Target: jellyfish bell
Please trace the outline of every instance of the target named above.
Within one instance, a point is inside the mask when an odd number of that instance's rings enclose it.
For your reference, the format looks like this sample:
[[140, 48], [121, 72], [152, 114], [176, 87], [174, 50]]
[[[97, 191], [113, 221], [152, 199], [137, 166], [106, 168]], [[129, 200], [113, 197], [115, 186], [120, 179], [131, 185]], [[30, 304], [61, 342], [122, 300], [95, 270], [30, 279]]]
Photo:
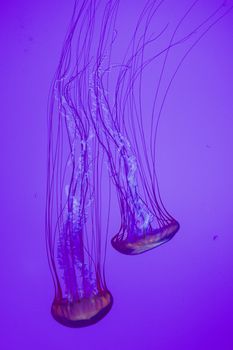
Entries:
[[175, 219], [168, 224], [165, 225], [160, 228], [154, 229], [150, 228], [149, 230], [143, 231], [139, 234], [138, 233], [131, 238], [123, 238], [117, 234], [112, 238], [111, 243], [114, 249], [123, 254], [130, 255], [138, 255], [153, 249], [167, 242], [173, 238], [181, 226], [179, 224]]
[[113, 298], [111, 294], [107, 289], [94, 296], [87, 298], [83, 298], [79, 300], [75, 300], [71, 301], [67, 298], [63, 298], [59, 299], [55, 298], [52, 304], [51, 311], [53, 318], [58, 322], [65, 326], [75, 328], [83, 327], [91, 325], [96, 323], [106, 316], [111, 309], [113, 302]]

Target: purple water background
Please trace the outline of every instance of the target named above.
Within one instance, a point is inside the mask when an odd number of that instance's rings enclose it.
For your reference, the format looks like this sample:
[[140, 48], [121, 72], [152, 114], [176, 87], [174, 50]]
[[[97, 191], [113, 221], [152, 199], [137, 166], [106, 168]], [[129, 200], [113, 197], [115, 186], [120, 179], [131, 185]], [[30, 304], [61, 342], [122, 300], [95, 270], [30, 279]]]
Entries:
[[[46, 108], [49, 86], [58, 61], [65, 30], [70, 17], [73, 1], [11, 1], [0, 3], [1, 22], [0, 27], [1, 50], [0, 63], [1, 89], [1, 135], [0, 139], [1, 165], [1, 219], [0, 234], [1, 286], [0, 293], [1, 307], [0, 348], [5, 350], [22, 349], [63, 349], [104, 350], [108, 349], [189, 350], [233, 350], [233, 137], [233, 12], [216, 25], [205, 37], [188, 58], [177, 76], [163, 112], [158, 135], [157, 166], [161, 191], [166, 206], [181, 224], [181, 229], [175, 238], [167, 244], [144, 255], [133, 257], [123, 256], [113, 250], [109, 244], [107, 260], [107, 281], [114, 298], [114, 306], [109, 315], [95, 326], [83, 329], [71, 329], [60, 326], [50, 316], [50, 307], [53, 296], [53, 288], [45, 253], [44, 230], [45, 185], [46, 177]], [[120, 30], [128, 34], [128, 27], [132, 27], [143, 1], [127, 1], [121, 6]], [[111, 236], [117, 231], [119, 220], [117, 209], [111, 223]], [[207, 10], [218, 1], [204, 1]], [[171, 12], [176, 10], [175, 2], [168, 1]], [[180, 1], [179, 6], [187, 6], [190, 1]], [[115, 209], [118, 204], [112, 203]]]

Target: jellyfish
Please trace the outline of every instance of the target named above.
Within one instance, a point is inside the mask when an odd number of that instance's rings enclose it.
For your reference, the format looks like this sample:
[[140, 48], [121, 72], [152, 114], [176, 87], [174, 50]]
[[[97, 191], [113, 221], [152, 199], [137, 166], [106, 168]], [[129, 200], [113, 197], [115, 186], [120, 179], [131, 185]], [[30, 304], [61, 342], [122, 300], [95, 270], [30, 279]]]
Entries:
[[[70, 327], [79, 327], [88, 326], [97, 322], [107, 315], [113, 305], [113, 298], [107, 287], [105, 275], [106, 244], [109, 221], [110, 195], [110, 181], [105, 181], [103, 189], [102, 183], [104, 178], [104, 156], [103, 149], [97, 139], [95, 131], [90, 121], [90, 113], [94, 113], [95, 106], [90, 105], [89, 96], [91, 94], [89, 77], [92, 76], [91, 67], [92, 59], [87, 55], [91, 48], [94, 25], [96, 18], [97, 5], [96, 1], [85, 1], [76, 2], [63, 46], [59, 63], [51, 87], [48, 115], [48, 148], [46, 214], [46, 243], [48, 259], [54, 285], [55, 293], [51, 308], [52, 317], [61, 324]], [[102, 191], [108, 199], [103, 209], [101, 205]]]
[[[200, 1], [194, 1], [186, 10], [169, 31], [169, 23], [165, 23], [156, 31], [151, 27], [155, 22], [155, 17], [165, 2], [148, 0], [142, 11], [123, 60], [117, 63], [110, 59], [118, 32], [114, 21], [112, 35], [103, 30], [98, 50], [97, 60], [94, 69], [94, 79], [92, 85], [92, 97], [96, 102], [98, 119], [91, 118], [91, 122], [95, 125], [96, 134], [100, 143], [107, 155], [109, 172], [116, 189], [121, 216], [121, 223], [119, 231], [112, 239], [112, 246], [118, 251], [124, 254], [131, 255], [140, 254], [159, 246], [171, 240], [178, 231], [180, 226], [178, 222], [166, 209], [161, 197], [156, 170], [156, 143], [158, 127], [168, 93], [179, 70], [188, 55], [213, 26], [232, 10], [232, 6], [224, 1], [203, 19], [200, 19], [186, 30], [187, 22], [194, 23], [191, 14]], [[158, 67], [154, 91], [148, 92], [143, 76], [152, 79], [154, 74], [148, 76], [148, 71], [154, 73], [153, 67]], [[146, 117], [145, 109], [145, 101], [151, 105], [150, 115]], [[173, 65], [170, 58], [173, 52], [177, 62]], [[186, 34], [179, 34], [184, 25]]]
[[[130, 47], [121, 66], [116, 85], [114, 120], [118, 128], [121, 142], [119, 149], [120, 161], [119, 172], [125, 177], [117, 189], [120, 203], [122, 222], [119, 232], [112, 239], [112, 246], [121, 253], [131, 255], [143, 253], [171, 240], [178, 231], [180, 226], [177, 220], [167, 211], [161, 197], [156, 170], [156, 140], [159, 123], [168, 93], [179, 70], [186, 58], [193, 49], [211, 28], [220, 20], [232, 10], [232, 4], [228, 4], [224, 1], [205, 18], [201, 20], [191, 28], [187, 30], [187, 34], [181, 37], [180, 30], [185, 23], [189, 21], [193, 10], [199, 3], [195, 0], [179, 19], [173, 30], [166, 36], [168, 25], [165, 24], [157, 34], [153, 34], [150, 29], [155, 15], [164, 2], [148, 1], [145, 6], [134, 31]], [[151, 112], [148, 119], [145, 115], [145, 100], [149, 101], [147, 88], [144, 82], [144, 74], [148, 80], [154, 77], [146, 75], [146, 70], [157, 63], [160, 59], [159, 73], [156, 77], [155, 89], [151, 99]], [[165, 46], [162, 50], [150, 50], [149, 46], [154, 45], [155, 38], [164, 38]], [[183, 49], [174, 68], [169, 68], [169, 57], [178, 50]], [[167, 71], [171, 70], [170, 77]], [[148, 124], [144, 121], [149, 119]]]

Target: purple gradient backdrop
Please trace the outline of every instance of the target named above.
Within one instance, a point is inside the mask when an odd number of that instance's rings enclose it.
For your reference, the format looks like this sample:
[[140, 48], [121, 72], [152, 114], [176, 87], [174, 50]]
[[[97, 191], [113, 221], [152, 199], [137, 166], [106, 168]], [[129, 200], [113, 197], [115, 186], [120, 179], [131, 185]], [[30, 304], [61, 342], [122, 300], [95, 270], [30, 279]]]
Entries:
[[[49, 86], [58, 61], [66, 27], [70, 17], [73, 1], [47, 1], [11, 0], [0, 4], [1, 22], [0, 26], [1, 50], [0, 62], [1, 82], [1, 136], [0, 140], [1, 160], [1, 287], [0, 291], [1, 307], [0, 348], [5, 350], [22, 349], [62, 349], [105, 350], [110, 349], [187, 350], [233, 350], [233, 344], [233, 105], [233, 11], [209, 32], [188, 58], [179, 73], [167, 101], [160, 124], [158, 139], [158, 172], [161, 190], [166, 206], [179, 221], [182, 227], [176, 237], [169, 243], [144, 255], [133, 257], [120, 255], [108, 245], [107, 270], [108, 285], [114, 297], [114, 306], [109, 315], [98, 324], [84, 329], [71, 329], [60, 326], [50, 317], [50, 307], [53, 296], [53, 288], [45, 254], [44, 227], [46, 140], [46, 108]], [[121, 7], [120, 30], [128, 32], [127, 28], [133, 24], [139, 9], [144, 2], [137, 0], [133, 4], [128, 0]], [[112, 225], [111, 237], [118, 229], [118, 214], [116, 213]], [[205, 7], [211, 8], [218, 1], [205, 1]], [[179, 6], [187, 5], [190, 1], [181, 1]], [[170, 1], [171, 6], [175, 7], [174, 2]]]

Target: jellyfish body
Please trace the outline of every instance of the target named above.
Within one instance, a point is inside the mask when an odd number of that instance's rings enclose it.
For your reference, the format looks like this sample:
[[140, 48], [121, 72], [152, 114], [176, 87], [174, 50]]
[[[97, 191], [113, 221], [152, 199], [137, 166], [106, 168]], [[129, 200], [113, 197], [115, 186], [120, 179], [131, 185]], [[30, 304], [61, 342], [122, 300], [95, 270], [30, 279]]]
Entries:
[[179, 229], [179, 224], [176, 220], [167, 225], [162, 226], [161, 228], [155, 229], [149, 228], [151, 229], [143, 232], [141, 231], [139, 232], [134, 230], [134, 236], [129, 235], [125, 237], [125, 238], [119, 235], [114, 236], [111, 241], [113, 247], [118, 251], [123, 254], [130, 255], [135, 255], [143, 253], [159, 246], [169, 241], [176, 233]]
[[92, 74], [88, 59], [88, 52], [90, 51], [97, 6], [95, 1], [84, 1], [75, 3], [74, 10], [63, 47], [59, 63], [51, 89], [49, 110], [48, 127], [49, 133], [48, 158], [47, 202], [46, 211], [46, 232], [47, 252], [55, 289], [55, 294], [51, 309], [52, 316], [60, 323], [69, 327], [81, 327], [93, 324], [100, 320], [108, 313], [112, 306], [113, 298], [107, 287], [105, 277], [106, 241], [108, 227], [109, 205], [105, 205], [107, 210], [101, 209], [101, 198], [104, 193], [110, 201], [110, 188], [107, 181], [103, 190], [102, 182], [104, 177], [103, 161], [104, 153], [97, 140], [94, 129], [90, 121], [90, 114], [93, 113], [93, 118], [97, 118], [94, 103], [91, 99], [90, 78]]
[[[96, 70], [95, 78], [93, 82], [93, 92], [99, 91], [95, 96], [98, 107], [98, 138], [107, 155], [110, 175], [117, 191], [121, 216], [121, 226], [119, 232], [112, 239], [112, 246], [121, 253], [132, 255], [142, 253], [158, 246], [170, 240], [179, 229], [179, 224], [166, 210], [162, 202], [157, 184], [154, 162], [155, 154], [151, 155], [152, 160], [150, 165], [149, 163], [143, 127], [140, 92], [138, 112], [135, 100], [135, 88], [141, 89], [142, 70], [155, 59], [144, 58], [144, 52], [147, 46], [153, 42], [162, 34], [164, 30], [153, 38], [147, 38], [146, 33], [148, 27], [160, 5], [155, 1], [148, 1], [139, 19], [130, 45], [131, 50], [128, 58], [127, 54], [122, 63], [113, 68], [107, 60], [101, 60]], [[109, 41], [102, 35], [102, 44], [98, 52], [100, 57], [106, 57], [106, 51], [112, 51], [113, 41]], [[116, 77], [113, 93], [114, 99], [107, 94], [109, 81], [115, 75]], [[156, 54], [155, 58], [167, 53], [172, 45], [178, 45], [183, 39], [166, 46]], [[143, 162], [139, 148], [138, 139], [141, 144], [145, 157]]]
[[86, 298], [82, 298], [76, 301], [68, 301], [66, 298], [57, 300], [57, 299], [54, 300], [52, 305], [51, 312], [55, 320], [65, 326], [73, 328], [78, 328], [88, 326], [96, 323], [106, 316], [106, 315], [110, 310], [112, 306], [113, 300], [111, 293], [106, 291], [101, 294], [95, 295], [91, 297]]
[[[210, 29], [232, 9], [232, 4], [221, 3], [205, 19], [198, 22], [181, 36], [180, 29], [189, 20], [193, 10], [198, 5], [199, 1], [194, 1], [178, 19], [170, 33], [166, 33], [169, 26], [165, 23], [157, 32], [150, 26], [155, 23], [154, 19], [164, 2], [152, 1], [148, 0], [140, 16], [135, 28], [130, 45], [119, 68], [115, 86], [115, 98], [112, 110], [106, 103], [108, 111], [108, 123], [105, 122], [106, 118], [102, 118], [103, 127], [110, 136], [105, 144], [108, 151], [110, 168], [112, 176], [118, 195], [119, 205], [121, 213], [121, 228], [111, 241], [114, 248], [121, 253], [131, 255], [140, 254], [159, 246], [171, 240], [178, 231], [180, 226], [177, 220], [167, 211], [161, 197], [156, 170], [156, 143], [158, 127], [167, 96], [176, 75], [188, 55]], [[156, 76], [155, 88], [149, 100], [148, 81], [144, 82], [144, 73], [147, 79], [151, 79], [154, 76], [145, 72], [158, 62], [158, 76]], [[175, 51], [177, 63], [169, 75], [169, 58]], [[164, 38], [162, 47], [154, 47], [158, 39]], [[149, 120], [146, 116], [149, 108], [144, 103], [150, 101], [151, 109]], [[110, 151], [109, 142], [118, 150], [114, 153]], [[181, 50], [181, 54], [177, 55], [176, 50]], [[103, 100], [107, 101], [107, 95]], [[101, 115], [105, 116], [105, 110]]]

